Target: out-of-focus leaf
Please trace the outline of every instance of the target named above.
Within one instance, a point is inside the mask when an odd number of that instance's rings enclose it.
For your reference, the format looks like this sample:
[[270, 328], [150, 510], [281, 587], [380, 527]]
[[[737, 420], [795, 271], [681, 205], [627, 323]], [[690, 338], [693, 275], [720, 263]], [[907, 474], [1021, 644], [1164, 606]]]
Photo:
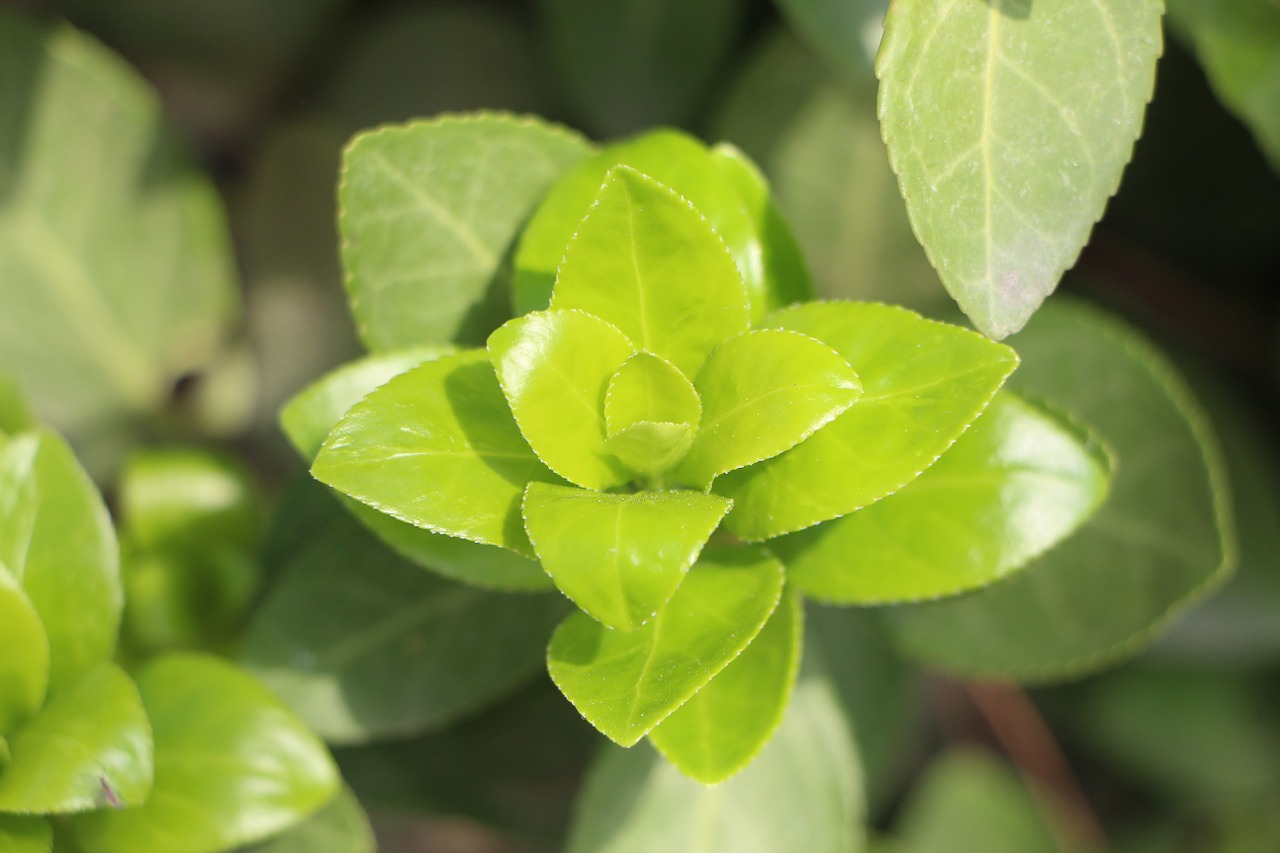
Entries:
[[268, 842], [250, 848], [246, 853], [376, 853], [377, 845], [368, 817], [352, 792], [345, 788], [325, 807], [311, 817]]
[[1144, 109], [1153, 92], [1155, 67], [1162, 45], [1160, 0], [993, 0], [987, 3], [918, 0], [890, 5], [876, 65], [882, 128], [913, 226], [946, 287], [980, 330], [999, 339], [1020, 329], [1074, 261], [1115, 190], [1141, 128]]
[[883, 31], [882, 21], [889, 4], [887, 0], [778, 0], [777, 4], [798, 33], [826, 63], [846, 81], [855, 85], [865, 85], [874, 79], [873, 64]]
[[39, 614], [0, 560], [0, 647], [5, 653], [0, 659], [0, 735], [10, 732], [19, 724], [34, 716], [44, 701], [49, 675], [49, 643]]
[[176, 378], [206, 365], [239, 307], [223, 216], [214, 188], [193, 166], [165, 124], [156, 97], [132, 69], [97, 43], [67, 27], [42, 28], [9, 12], [0, 18], [0, 198], [0, 362], [22, 379], [40, 413], [63, 428], [101, 429], [101, 422], [155, 410], [166, 401]]
[[248, 471], [231, 459], [193, 450], [173, 449], [140, 453], [131, 459], [121, 476], [119, 498], [124, 525], [123, 532], [134, 546], [145, 550], [168, 549], [194, 553], [211, 548], [232, 546], [248, 550], [256, 547], [260, 533], [259, 503], [256, 488]]
[[52, 828], [47, 819], [35, 816], [0, 814], [0, 853], [50, 853], [53, 843]]
[[558, 175], [588, 154], [587, 144], [577, 135], [534, 119], [497, 114], [474, 114], [381, 128], [358, 136], [345, 151], [339, 196], [342, 255], [352, 307], [362, 340], [375, 352], [453, 341], [478, 344], [507, 316], [508, 299], [502, 279], [503, 259], [523, 223]]
[[26, 396], [16, 378], [4, 372], [0, 372], [0, 433], [15, 433], [31, 429], [37, 426], [37, 421]]

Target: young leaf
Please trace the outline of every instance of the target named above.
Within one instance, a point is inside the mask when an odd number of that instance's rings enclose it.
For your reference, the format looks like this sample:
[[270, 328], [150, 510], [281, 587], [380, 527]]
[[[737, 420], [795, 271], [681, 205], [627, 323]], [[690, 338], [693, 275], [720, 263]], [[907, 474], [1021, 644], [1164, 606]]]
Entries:
[[114, 664], [102, 663], [51, 694], [41, 713], [14, 734], [10, 742], [11, 762], [0, 771], [0, 812], [61, 814], [140, 805], [152, 792], [153, 748], [151, 727], [134, 683]]
[[642, 422], [697, 425], [701, 419], [702, 407], [697, 392], [688, 378], [666, 360], [647, 352], [641, 352], [626, 361], [609, 380], [604, 406], [606, 430], [612, 436], [633, 425]]
[[605, 494], [540, 483], [530, 483], [522, 506], [527, 531], [544, 568], [562, 592], [589, 615], [609, 628], [630, 632], [649, 622], [670, 599], [732, 503], [721, 497], [690, 491], [649, 491], [630, 494]]
[[697, 693], [649, 733], [649, 739], [662, 755], [689, 777], [705, 784], [718, 784], [742, 770], [757, 755], [776, 731], [790, 702], [800, 663], [803, 632], [803, 604], [798, 596], [785, 592], [779, 605], [749, 646]]
[[629, 471], [601, 447], [605, 439], [604, 400], [611, 375], [636, 352], [630, 341], [617, 328], [589, 314], [578, 311], [551, 311], [529, 314], [510, 321], [490, 335], [487, 347], [499, 382], [523, 436], [544, 464], [571, 482], [588, 489], [601, 490], [623, 484], [631, 478]]
[[697, 488], [708, 488], [717, 475], [773, 457], [799, 444], [849, 408], [862, 392], [857, 374], [837, 352], [818, 340], [791, 331], [766, 329], [750, 332], [729, 340], [713, 351], [694, 382], [703, 405], [703, 417], [693, 444], [674, 476]]
[[0, 658], [0, 734], [12, 731], [20, 724], [36, 714], [44, 701], [49, 677], [49, 642], [38, 612], [0, 561], [0, 648], [5, 652]]
[[1077, 431], [1052, 415], [1004, 391], [940, 460], [899, 492], [857, 512], [772, 542], [770, 547], [787, 566], [789, 581], [807, 594], [831, 602], [866, 605], [938, 598], [987, 585], [1018, 569], [1072, 533], [1096, 509], [1106, 495], [1111, 465], [1099, 448], [1087, 445]]
[[368, 817], [352, 792], [345, 788], [329, 804], [311, 817], [267, 842], [250, 848], [246, 853], [377, 853], [377, 843]]
[[1074, 261], [1115, 190], [1141, 128], [1145, 106], [1152, 94], [1156, 61], [1161, 51], [1161, 0], [992, 0], [988, 2], [920, 1], [891, 4], [877, 63], [882, 131], [916, 233], [950, 293], [982, 332], [999, 339], [1020, 329]]
[[330, 435], [312, 467], [313, 474], [323, 482], [383, 512], [432, 531], [505, 548], [532, 557], [519, 512], [525, 485], [533, 479], [554, 483], [557, 478], [537, 459], [518, 429], [485, 351], [474, 350], [428, 362], [389, 381], [351, 409]]
[[35, 816], [0, 814], [0, 853], [51, 853], [53, 842], [52, 826], [46, 818]]
[[774, 558], [756, 549], [707, 548], [666, 606], [644, 628], [624, 633], [609, 630], [583, 613], [574, 613], [557, 628], [548, 649], [548, 671], [562, 692], [595, 727], [620, 745], [631, 746], [693, 695], [749, 645], [777, 605], [783, 584], [783, 568]]
[[661, 476], [680, 462], [692, 444], [697, 427], [691, 422], [674, 423], [668, 422], [639, 421], [615, 433], [604, 442], [603, 449], [614, 456], [629, 469], [646, 478], [656, 481], [663, 480]]
[[1016, 389], [1046, 400], [1089, 424], [1116, 457], [1109, 498], [1089, 521], [1076, 533], [1020, 573], [996, 585], [953, 600], [894, 609], [891, 622], [905, 651], [951, 672], [1042, 680], [1090, 669], [1134, 651], [1175, 616], [1226, 578], [1235, 557], [1219, 453], [1196, 404], [1163, 357], [1133, 332], [1094, 310], [1065, 303], [1043, 310], [1015, 341], [1024, 362], [1013, 383]]
[[772, 314], [766, 325], [806, 334], [834, 348], [858, 373], [864, 393], [845, 413], [786, 453], [719, 478], [715, 490], [736, 501], [725, 526], [745, 540], [761, 540], [797, 530], [855, 511], [898, 490], [939, 458], [980, 413], [1018, 362], [1013, 350], [960, 328], [927, 320], [905, 310], [873, 303], [811, 303]]
[[352, 307], [362, 339], [373, 352], [450, 341], [477, 345], [505, 317], [506, 300], [498, 281], [503, 257], [533, 207], [561, 173], [588, 154], [587, 145], [578, 135], [534, 119], [492, 114], [468, 116], [453, 116], [371, 131], [356, 138], [345, 153], [339, 194], [342, 255]]
[[169, 853], [212, 853], [260, 840], [290, 827], [316, 811], [334, 796], [340, 786], [336, 770], [324, 746], [267, 690], [233, 665], [211, 657], [183, 654], [159, 658], [142, 667], [137, 676], [138, 689], [155, 735], [155, 787], [145, 803], [130, 809], [104, 809], [74, 816], [71, 823], [77, 840], [86, 853], [135, 853], [139, 850], [163, 850]]
[[722, 239], [687, 200], [645, 175], [623, 165], [610, 172], [590, 211], [566, 249], [551, 302], [552, 309], [581, 309], [615, 325], [639, 348], [665, 358], [687, 376], [695, 375], [713, 347], [748, 329], [747, 289]]
[[41, 414], [63, 426], [95, 426], [122, 416], [155, 410], [166, 402], [176, 378], [207, 365], [238, 308], [238, 292], [220, 203], [213, 185], [192, 167], [187, 153], [165, 123], [159, 99], [135, 71], [95, 41], [65, 26], [42, 27], [13, 12], [0, 13], [0, 51], [6, 69], [0, 76], [0, 116], [7, 131], [0, 136], [0, 336], [0, 362], [19, 376]]

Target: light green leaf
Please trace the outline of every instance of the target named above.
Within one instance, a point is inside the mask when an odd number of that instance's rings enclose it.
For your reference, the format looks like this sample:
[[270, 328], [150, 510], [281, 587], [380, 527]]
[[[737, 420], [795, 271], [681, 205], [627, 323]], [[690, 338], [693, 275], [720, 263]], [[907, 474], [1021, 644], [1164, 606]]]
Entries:
[[1176, 30], [1191, 43], [1219, 99], [1249, 127], [1275, 170], [1280, 171], [1280, 6], [1260, 0], [1170, 0], [1168, 7], [1169, 20]]
[[85, 853], [135, 853], [141, 849], [170, 853], [212, 853], [263, 839], [297, 824], [334, 797], [340, 785], [336, 770], [324, 746], [265, 688], [229, 663], [207, 656], [172, 655], [154, 660], [139, 671], [136, 682], [155, 737], [155, 787], [143, 805], [123, 810], [101, 810], [75, 816], [71, 825]]
[[829, 682], [807, 661], [783, 721], [774, 738], [750, 766], [722, 785], [705, 786], [686, 777], [643, 744], [629, 750], [608, 746], [587, 778], [568, 845], [569, 853], [651, 853], [655, 851], [697, 851], [701, 853], [855, 853], [861, 849], [862, 793], [856, 749], [839, 703]]
[[339, 195], [342, 255], [352, 307], [362, 339], [373, 352], [451, 341], [477, 345], [505, 318], [507, 300], [501, 280], [502, 259], [527, 216], [559, 175], [587, 154], [587, 144], [577, 135], [535, 119], [483, 113], [381, 128], [358, 136], [345, 152]]
[[814, 303], [780, 311], [770, 317], [766, 325], [800, 332], [832, 346], [858, 373], [864, 394], [845, 413], [789, 452], [719, 478], [715, 490], [736, 501], [725, 526], [746, 540], [763, 540], [850, 513], [898, 490], [934, 462], [977, 417], [1018, 362], [1011, 349], [958, 327], [926, 320], [906, 310], [876, 303]]
[[889, 0], [778, 0], [777, 5], [793, 28], [825, 63], [848, 83], [859, 86], [873, 79], [873, 62], [883, 31], [882, 23]]
[[609, 380], [604, 405], [604, 413], [607, 433], [612, 436], [639, 422], [697, 425], [701, 419], [702, 407], [696, 390], [688, 378], [666, 360], [647, 352], [639, 352], [625, 362]]
[[684, 704], [649, 733], [649, 739], [662, 755], [689, 777], [705, 784], [717, 784], [731, 777], [748, 765], [774, 734], [791, 699], [800, 663], [803, 632], [803, 605], [798, 596], [785, 592], [779, 605], [746, 650]]
[[11, 762], [0, 773], [0, 812], [63, 814], [97, 809], [137, 806], [147, 799], [152, 790], [153, 750], [151, 727], [133, 681], [114, 664], [103, 663], [79, 676], [75, 681], [53, 691], [41, 712], [10, 739]]
[[0, 562], [22, 587], [42, 620], [50, 646], [50, 691], [68, 685], [99, 662], [109, 660], [114, 652], [123, 601], [119, 570], [119, 552], [111, 522], [100, 495], [63, 440], [51, 432], [42, 430], [15, 437], [0, 449]]
[[882, 131], [914, 229], [948, 290], [979, 329], [998, 339], [1019, 330], [1075, 260], [1118, 183], [1141, 127], [1145, 106], [1152, 94], [1156, 61], [1161, 51], [1161, 0], [993, 0], [989, 2], [921, 0], [890, 5], [876, 66]]
[[189, 554], [206, 552], [210, 549], [232, 547], [249, 551], [256, 547], [260, 538], [259, 499], [251, 474], [234, 460], [203, 451], [184, 449], [141, 451], [129, 460], [120, 478], [119, 499], [123, 534], [134, 547], [145, 550], [168, 549]]
[[21, 386], [15, 377], [0, 371], [0, 435], [16, 433], [35, 428], [38, 423]]
[[509, 321], [490, 336], [487, 347], [499, 382], [523, 436], [543, 463], [566, 479], [584, 488], [601, 490], [626, 483], [631, 475], [615, 458], [601, 448], [605, 438], [604, 401], [610, 378], [636, 351], [625, 335], [608, 323], [582, 311], [549, 311], [530, 314]]
[[1054, 416], [1006, 392], [998, 395], [987, 410], [939, 461], [901, 491], [855, 513], [779, 539], [770, 546], [788, 568], [789, 581], [805, 593], [827, 601], [851, 604], [876, 604], [939, 598], [989, 584], [1019, 569], [1075, 531], [1105, 498], [1111, 465], [1099, 448], [1086, 444], [1078, 431]]
[[0, 363], [17, 374], [43, 416], [64, 427], [100, 427], [109, 420], [155, 410], [166, 402], [176, 378], [206, 366], [238, 310], [238, 294], [221, 206], [213, 185], [192, 167], [188, 155], [165, 123], [159, 99], [133, 69], [93, 40], [65, 26], [42, 27], [11, 12], [0, 15], [0, 135], [0, 305]]
[[693, 487], [708, 488], [718, 475], [767, 459], [796, 446], [848, 409], [856, 401], [862, 390], [856, 371], [833, 349], [819, 340], [787, 330], [766, 329], [750, 332], [729, 340], [713, 351], [694, 382], [703, 404], [703, 418], [694, 442], [675, 476]]
[[51, 853], [53, 841], [51, 824], [45, 818], [34, 816], [0, 814], [0, 853]]
[[723, 241], [707, 221], [685, 198], [631, 167], [621, 166], [611, 170], [594, 203], [564, 253], [552, 298], [552, 309], [581, 309], [617, 326], [637, 347], [663, 357], [688, 376], [695, 375], [713, 347], [748, 329], [747, 290]]
[[331, 492], [314, 483], [281, 510], [311, 533], [275, 558], [282, 572], [249, 623], [242, 660], [311, 727], [330, 742], [345, 744], [411, 734], [444, 725], [508, 692], [543, 668], [545, 643], [569, 607], [559, 595], [517, 596], [453, 584], [417, 568], [380, 545], [334, 500]]
[[621, 430], [608, 438], [602, 446], [605, 451], [613, 455], [632, 471], [655, 482], [662, 482], [661, 475], [679, 463], [693, 443], [696, 426], [687, 422], [680, 423], [639, 421]]
[[252, 848], [246, 853], [376, 853], [377, 845], [368, 817], [352, 792], [345, 788], [327, 806], [305, 821], [265, 843]]
[[311, 471], [323, 482], [383, 512], [432, 531], [505, 548], [532, 557], [519, 512], [525, 485], [532, 480], [555, 482], [557, 478], [536, 457], [519, 431], [485, 351], [473, 350], [429, 362], [392, 379], [351, 409], [329, 436]]
[[1176, 615], [1225, 579], [1235, 558], [1219, 452], [1196, 404], [1163, 357], [1132, 331], [1094, 310], [1064, 302], [1043, 311], [1015, 341], [1024, 361], [1012, 384], [1089, 424], [1114, 455], [1116, 465], [1109, 496], [1095, 515], [1076, 533], [1020, 573], [999, 584], [953, 600], [900, 608], [890, 612], [901, 646], [913, 656], [953, 672], [1042, 680], [1082, 672], [1132, 653]]
[[617, 743], [629, 747], [693, 695], [749, 645], [777, 605], [783, 584], [783, 566], [763, 551], [741, 548], [707, 548], [666, 606], [645, 627], [626, 633], [611, 631], [582, 613], [574, 613], [555, 631], [548, 649], [548, 669], [554, 682], [589, 722]]
[[38, 612], [0, 561], [0, 647], [5, 653], [0, 659], [0, 737], [36, 714], [44, 700], [49, 676], [49, 642]]
[[526, 529], [544, 568], [560, 590], [585, 612], [609, 628], [630, 632], [649, 622], [671, 598], [732, 503], [722, 497], [689, 491], [648, 491], [631, 494], [605, 494], [540, 483], [529, 484], [523, 506]]

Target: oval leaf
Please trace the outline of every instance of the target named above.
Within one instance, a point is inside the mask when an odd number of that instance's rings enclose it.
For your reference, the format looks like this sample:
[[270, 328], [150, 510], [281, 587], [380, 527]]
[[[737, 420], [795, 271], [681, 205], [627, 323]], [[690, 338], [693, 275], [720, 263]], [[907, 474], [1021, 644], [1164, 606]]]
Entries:
[[132, 809], [95, 811], [73, 817], [72, 828], [85, 853], [135, 853], [140, 849], [182, 853], [212, 853], [265, 838], [297, 823], [323, 806], [338, 791], [339, 776], [324, 746], [265, 688], [230, 664], [211, 657], [185, 654], [158, 658], [141, 669], [136, 682], [155, 736], [155, 788], [145, 803]]
[[601, 447], [605, 439], [604, 400], [611, 375], [636, 352], [630, 341], [612, 325], [582, 311], [549, 311], [533, 313], [510, 321], [490, 335], [488, 348], [496, 375], [523, 436], [541, 460], [556, 473], [584, 488], [602, 490], [628, 482], [631, 473]]
[[1018, 362], [1014, 351], [961, 328], [928, 320], [903, 309], [878, 304], [832, 302], [807, 304], [775, 313], [767, 325], [799, 331], [832, 347], [857, 371], [864, 394], [846, 412], [789, 452], [717, 479], [716, 491], [736, 501], [725, 526], [744, 539], [759, 541], [850, 513], [898, 490], [934, 462], [977, 417]]
[[713, 347], [748, 329], [747, 288], [721, 238], [690, 202], [650, 177], [622, 165], [610, 171], [589, 212], [565, 250], [552, 297], [552, 309], [581, 309], [616, 326], [639, 348], [667, 359], [687, 376], [695, 375]]
[[937, 598], [984, 586], [1018, 569], [1071, 534], [1097, 507], [1106, 495], [1111, 465], [1098, 448], [1087, 445], [1076, 431], [1048, 413], [1003, 391], [976, 422], [939, 461], [899, 492], [857, 512], [778, 540], [769, 546], [788, 567], [788, 580], [808, 595], [836, 603], [877, 604]]
[[0, 734], [13, 731], [15, 727], [36, 714], [44, 702], [49, 676], [49, 642], [38, 613], [4, 566], [0, 562], [0, 647], [5, 653], [0, 659]]
[[762, 551], [742, 548], [707, 548], [664, 609], [645, 627], [626, 633], [611, 631], [582, 613], [574, 613], [557, 628], [548, 649], [548, 669], [554, 682], [585, 718], [612, 740], [626, 747], [635, 743], [734, 660], [760, 630], [778, 603], [783, 581], [782, 565]]
[[1074, 261], [1115, 190], [1141, 128], [1145, 106], [1153, 92], [1155, 65], [1162, 48], [1160, 0], [992, 0], [988, 2], [920, 1], [890, 4], [877, 63], [882, 131], [915, 231], [948, 290], [980, 330], [999, 339], [1020, 329]]
[[701, 404], [697, 392], [688, 378], [666, 360], [647, 352], [641, 352], [626, 361], [609, 380], [604, 409], [607, 433], [612, 436], [639, 422], [678, 423], [697, 425], [701, 418]]
[[670, 599], [732, 503], [722, 497], [689, 491], [648, 491], [631, 494], [605, 494], [534, 482], [526, 490], [523, 509], [527, 532], [545, 569], [560, 590], [584, 611], [607, 627], [630, 632], [649, 622]]
[[713, 352], [694, 381], [703, 405], [703, 417], [693, 444], [675, 475], [685, 483], [705, 490], [718, 475], [767, 459], [792, 448], [848, 409], [862, 392], [857, 374], [839, 354], [822, 342], [792, 331], [766, 329], [750, 332], [726, 342]]

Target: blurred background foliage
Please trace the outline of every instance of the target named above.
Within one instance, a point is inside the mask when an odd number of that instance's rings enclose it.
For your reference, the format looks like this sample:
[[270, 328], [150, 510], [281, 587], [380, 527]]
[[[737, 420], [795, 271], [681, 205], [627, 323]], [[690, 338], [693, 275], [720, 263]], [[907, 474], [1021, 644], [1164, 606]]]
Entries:
[[[1, 5], [43, 21], [61, 16], [115, 50], [154, 85], [187, 159], [210, 176], [225, 207], [232, 252], [156, 274], [189, 299], [200, 277], [221, 278], [196, 336], [206, 343], [160, 363], [156, 388], [122, 401], [77, 402], [57, 383], [33, 391], [40, 414], [68, 433], [124, 519], [136, 610], [125, 622], [135, 647], [180, 643], [193, 632], [225, 648], [256, 582], [250, 556], [272, 508], [316, 502], [275, 424], [279, 405], [304, 384], [358, 352], [337, 265], [334, 192], [341, 147], [354, 131], [381, 123], [479, 107], [543, 114], [603, 141], [663, 123], [738, 144], [768, 173], [824, 296], [890, 301], [955, 320], [956, 314], [910, 231], [878, 130], [872, 62], [884, 2], [685, 0], [7, 0]], [[836, 619], [816, 607], [809, 626], [858, 734], [875, 849], [886, 851], [1280, 851], [1280, 363], [1280, 181], [1244, 124], [1221, 105], [1196, 58], [1195, 27], [1184, 16], [1169, 36], [1145, 130], [1118, 195], [1062, 288], [1127, 316], [1175, 356], [1206, 405], [1228, 457], [1241, 546], [1238, 575], [1136, 660], [1075, 683], [1028, 691], [961, 683], [921, 673], [900, 661], [872, 613]], [[461, 719], [442, 714], [412, 738], [341, 747], [338, 759], [389, 850], [518, 851], [560, 849], [596, 737], [528, 666], [500, 703]], [[147, 590], [165, 579], [157, 565], [185, 557], [129, 514], [164, 496], [165, 484], [132, 455], [144, 447], [199, 444], [240, 460], [263, 497], [253, 519], [231, 518], [236, 549], [199, 555], [207, 575], [229, 575], [212, 630], [193, 624], [197, 614], [149, 612]], [[269, 524], [259, 560], [266, 579], [284, 572], [307, 528], [286, 512]], [[335, 565], [381, 546], [355, 528], [332, 536]], [[180, 459], [206, 479], [245, 488], [245, 474], [221, 464]], [[0, 85], [35, 68], [12, 52], [0, 56]], [[0, 116], [0, 162], [22, 117]], [[359, 823], [339, 805], [331, 820]], [[68, 333], [55, 325], [41, 331], [50, 341]]]

